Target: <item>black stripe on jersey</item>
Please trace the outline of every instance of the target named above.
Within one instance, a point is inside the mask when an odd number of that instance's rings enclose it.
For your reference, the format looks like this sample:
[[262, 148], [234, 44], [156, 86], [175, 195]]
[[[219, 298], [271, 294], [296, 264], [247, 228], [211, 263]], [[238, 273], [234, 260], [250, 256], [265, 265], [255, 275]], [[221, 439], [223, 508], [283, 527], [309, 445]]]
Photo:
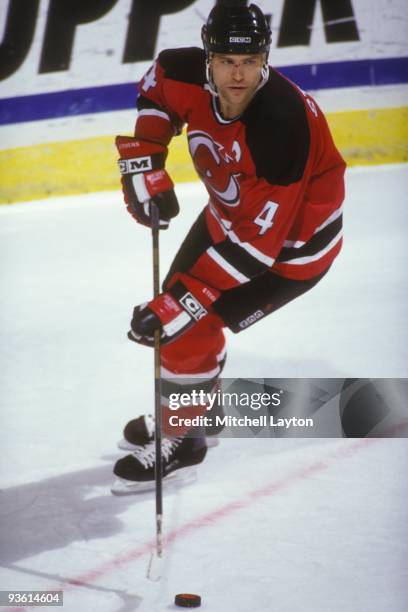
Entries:
[[164, 109], [157, 104], [151, 100], [145, 97], [141, 94], [139, 94], [137, 101], [137, 108], [139, 111], [148, 109], [148, 110], [152, 109], [157, 110], [163, 112], [167, 112]]
[[169, 118], [172, 124], [175, 134], [177, 135], [181, 133], [183, 124], [179, 117], [178, 118], [175, 114], [171, 114], [166, 110], [162, 107], [151, 100], [147, 98], [140, 94], [137, 101], [137, 111], [148, 110], [156, 110], [165, 113]]
[[165, 73], [166, 78], [186, 83], [203, 86], [206, 82], [205, 65], [205, 55], [204, 50], [196, 47], [188, 47], [190, 48], [168, 49], [163, 51], [158, 55], [159, 62]]
[[162, 286], [164, 291], [168, 288], [168, 284], [174, 274], [178, 272], [189, 273], [189, 271], [200, 257], [212, 246], [213, 242], [206, 223], [206, 216], [205, 209], [203, 209], [190, 229], [173, 261], [164, 281]]
[[277, 71], [270, 69], [268, 82], [257, 93], [241, 117], [241, 121], [246, 125], [246, 140], [255, 164], [257, 176], [265, 178], [270, 184], [286, 186], [301, 180], [306, 166], [310, 147], [310, 135], [305, 104], [302, 95], [294, 85], [288, 81]]
[[282, 248], [276, 261], [279, 262], [284, 262], [303, 257], [315, 255], [325, 248], [336, 236], [340, 231], [342, 227], [342, 215], [335, 220], [316, 234], [303, 246], [298, 248], [290, 247], [286, 247]]
[[231, 265], [242, 274], [249, 278], [252, 278], [264, 272], [270, 268], [251, 255], [239, 245], [228, 240], [213, 245], [213, 249]]

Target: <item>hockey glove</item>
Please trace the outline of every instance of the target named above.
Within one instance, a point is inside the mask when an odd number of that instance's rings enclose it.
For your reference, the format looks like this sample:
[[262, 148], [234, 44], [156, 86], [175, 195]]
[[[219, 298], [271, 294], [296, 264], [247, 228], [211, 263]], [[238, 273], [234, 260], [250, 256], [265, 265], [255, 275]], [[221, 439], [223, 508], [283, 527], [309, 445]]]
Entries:
[[171, 218], [175, 217], [179, 211], [179, 207], [172, 180], [164, 168], [165, 161], [167, 154], [167, 146], [141, 140], [132, 137], [116, 136], [116, 144], [120, 157], [118, 162], [120, 171], [122, 175], [122, 187], [127, 210], [138, 222], [151, 228], [150, 207], [150, 201], [154, 202], [158, 206], [160, 221], [160, 229], [167, 229]]
[[212, 288], [195, 278], [183, 273], [177, 273], [170, 280], [168, 289], [150, 302], [135, 307], [128, 337], [132, 341], [149, 346], [154, 346], [154, 333], [157, 328], [161, 330], [160, 340], [162, 345], [171, 342], [191, 328], [194, 324], [208, 314], [208, 309], [211, 305], [220, 295], [219, 291]]

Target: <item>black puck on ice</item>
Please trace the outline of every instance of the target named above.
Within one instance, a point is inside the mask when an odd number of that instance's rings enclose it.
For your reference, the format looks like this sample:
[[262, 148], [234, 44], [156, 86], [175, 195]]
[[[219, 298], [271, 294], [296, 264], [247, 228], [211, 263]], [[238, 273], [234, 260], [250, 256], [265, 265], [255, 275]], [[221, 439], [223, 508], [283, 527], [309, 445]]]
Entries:
[[189, 608], [195, 608], [201, 606], [201, 596], [194, 594], [185, 593], [181, 594], [177, 594], [175, 597], [175, 605], [182, 607]]

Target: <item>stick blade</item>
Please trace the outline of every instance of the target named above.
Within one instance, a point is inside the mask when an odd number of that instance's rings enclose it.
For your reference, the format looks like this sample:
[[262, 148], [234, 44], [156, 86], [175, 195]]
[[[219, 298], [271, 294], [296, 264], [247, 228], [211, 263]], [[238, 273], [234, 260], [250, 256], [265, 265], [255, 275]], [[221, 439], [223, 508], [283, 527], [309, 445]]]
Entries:
[[154, 550], [151, 555], [147, 571], [147, 577], [150, 581], [157, 582], [161, 579], [162, 575], [163, 565], [163, 556], [158, 554], [157, 550]]

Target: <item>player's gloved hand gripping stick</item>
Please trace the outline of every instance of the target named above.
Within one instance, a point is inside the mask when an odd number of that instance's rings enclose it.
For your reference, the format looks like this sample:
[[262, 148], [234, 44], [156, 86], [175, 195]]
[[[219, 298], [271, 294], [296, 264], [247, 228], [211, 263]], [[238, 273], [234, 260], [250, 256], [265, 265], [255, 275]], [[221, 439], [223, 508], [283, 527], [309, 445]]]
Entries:
[[212, 303], [220, 296], [220, 292], [192, 276], [182, 273], [176, 273], [170, 279], [167, 290], [160, 294], [148, 303], [135, 306], [131, 323], [131, 329], [128, 334], [129, 339], [148, 346], [154, 346], [154, 332], [159, 329], [161, 343], [165, 344], [174, 340], [191, 328], [196, 322], [207, 316]]
[[168, 149], [162, 144], [140, 140], [134, 137], [116, 136], [116, 144], [120, 157], [118, 162], [120, 171], [122, 175], [122, 188], [127, 209], [137, 222], [148, 227], [152, 227], [151, 210], [150, 203], [153, 202], [157, 207], [159, 214], [159, 229], [167, 229], [171, 218], [175, 217], [179, 211], [179, 206], [174, 190], [174, 184], [164, 167]]

